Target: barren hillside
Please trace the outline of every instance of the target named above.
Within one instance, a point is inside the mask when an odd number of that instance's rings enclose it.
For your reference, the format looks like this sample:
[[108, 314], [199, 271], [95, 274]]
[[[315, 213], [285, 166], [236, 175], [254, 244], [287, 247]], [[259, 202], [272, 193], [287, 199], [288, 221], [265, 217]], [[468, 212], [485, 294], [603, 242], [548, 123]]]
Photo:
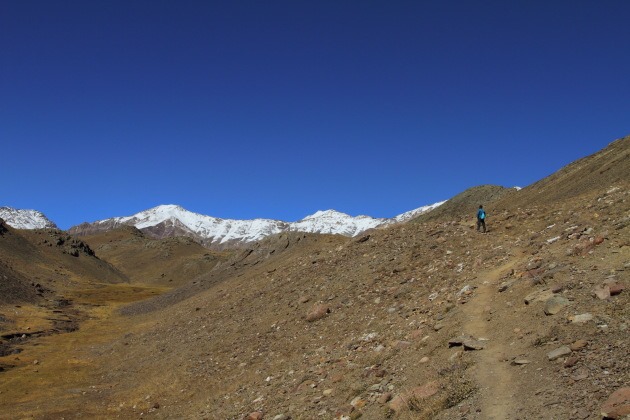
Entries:
[[[452, 207], [434, 217], [378, 230], [353, 239], [292, 233], [269, 238], [246, 251], [238, 251], [180, 286], [147, 300], [156, 289], [120, 289], [74, 332], [32, 339], [19, 355], [0, 357], [0, 362], [14, 365], [0, 373], [0, 417], [61, 418], [333, 419], [386, 419], [582, 419], [621, 418], [630, 412], [630, 364], [628, 324], [630, 316], [630, 175], [628, 154], [629, 137], [525, 189], [506, 193], [493, 187], [471, 189]], [[124, 253], [133, 252], [151, 262], [159, 255], [140, 251], [126, 231], [118, 237], [85, 239], [88, 243], [139, 282], [145, 269]], [[476, 232], [474, 214], [481, 199], [489, 214], [487, 234]], [[157, 271], [147, 263], [147, 279], [154, 279]], [[593, 176], [593, 167], [608, 169]]]
[[[282, 415], [298, 418], [357, 416], [376, 419], [394, 415], [404, 418], [599, 418], [602, 404], [615, 390], [628, 385], [628, 296], [626, 288], [630, 266], [627, 187], [613, 186], [608, 190], [574, 199], [561, 205], [501, 212], [493, 219], [489, 235], [477, 234], [470, 218], [393, 228], [342, 244], [330, 243], [291, 259], [268, 260], [166, 310], [151, 328], [135, 331], [104, 351], [114, 359], [125, 356], [127, 369], [103, 371], [102, 382], [118, 385], [109, 397], [118, 404], [101, 408], [125, 416], [146, 412], [162, 417], [240, 418], [258, 411], [270, 419]], [[144, 385], [129, 387], [123, 379], [131, 366]], [[600, 214], [595, 220], [574, 209], [583, 207]], [[593, 297], [599, 289], [613, 291], [613, 296]]]
[[81, 239], [88, 243], [99, 257], [109, 262], [130, 278], [131, 282], [135, 284], [146, 284], [173, 287], [187, 283], [200, 274], [209, 271], [217, 264], [229, 258], [231, 252], [223, 252], [211, 251], [188, 237], [179, 237], [160, 239], [151, 238], [136, 228], [129, 226], [124, 226], [111, 231], [82, 237]]

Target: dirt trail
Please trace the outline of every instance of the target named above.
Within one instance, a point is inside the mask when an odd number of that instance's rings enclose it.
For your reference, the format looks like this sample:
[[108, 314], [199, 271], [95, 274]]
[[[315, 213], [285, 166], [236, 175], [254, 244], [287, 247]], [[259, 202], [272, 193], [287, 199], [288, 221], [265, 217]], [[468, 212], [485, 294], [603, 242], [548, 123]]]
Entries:
[[492, 297], [497, 295], [497, 287], [501, 274], [506, 272], [515, 262], [511, 262], [490, 271], [479, 274], [477, 287], [474, 298], [463, 307], [464, 318], [463, 325], [463, 332], [479, 339], [487, 339], [485, 349], [475, 352], [476, 363], [471, 369], [474, 377], [479, 387], [482, 419], [506, 420], [517, 418], [514, 399], [515, 381], [508, 364], [500, 361], [509, 348], [509, 343], [499, 334], [500, 330], [490, 325], [489, 318], [498, 312]]

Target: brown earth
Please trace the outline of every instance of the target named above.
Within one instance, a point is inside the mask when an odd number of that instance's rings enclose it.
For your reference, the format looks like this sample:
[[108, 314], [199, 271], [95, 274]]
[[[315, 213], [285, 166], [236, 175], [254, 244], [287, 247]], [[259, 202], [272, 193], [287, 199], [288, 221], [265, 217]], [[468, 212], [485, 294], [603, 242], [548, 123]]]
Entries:
[[[190, 257], [198, 261], [206, 256], [184, 251], [195, 245], [180, 244], [182, 252], [157, 268], [140, 262], [160, 259], [129, 239], [129, 232], [112, 234], [111, 238], [84, 238], [99, 258], [107, 253], [112, 269], [129, 277], [132, 284], [70, 283], [64, 291], [84, 312], [76, 330], [62, 334], [24, 337], [21, 353], [3, 356], [0, 362], [15, 365], [0, 373], [0, 418], [108, 418], [309, 419], [313, 418], [488, 419], [602, 419], [601, 408], [612, 393], [623, 396], [630, 383], [630, 319], [630, 138], [624, 138], [599, 153], [579, 161], [519, 192], [483, 187], [462, 193], [467, 198], [438, 217], [377, 230], [356, 239], [291, 233], [270, 238], [248, 250], [220, 256], [188, 277], [167, 282], [184, 268], [168, 269]], [[2, 334], [42, 329], [29, 309], [9, 304], [0, 307]], [[476, 232], [474, 214], [479, 203], [488, 211], [488, 234]]]
[[221, 252], [208, 250], [189, 237], [176, 237], [161, 239], [154, 239], [134, 227], [128, 226], [123, 226], [111, 231], [94, 235], [83, 236], [81, 239], [90, 245], [97, 255], [110, 263], [130, 278], [132, 283], [174, 287], [180, 286], [201, 274], [209, 271], [219, 263], [228, 259], [232, 253], [227, 251]]

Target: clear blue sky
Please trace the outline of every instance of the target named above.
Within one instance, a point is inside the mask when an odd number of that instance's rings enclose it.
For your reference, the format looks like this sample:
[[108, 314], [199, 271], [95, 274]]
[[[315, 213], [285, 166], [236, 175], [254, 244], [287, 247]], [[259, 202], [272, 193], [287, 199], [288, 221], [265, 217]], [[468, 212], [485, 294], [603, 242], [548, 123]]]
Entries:
[[132, 214], [160, 204], [179, 204], [192, 211], [224, 218], [250, 219], [260, 217], [294, 221], [329, 207], [354, 215], [388, 217], [451, 197], [470, 187], [482, 184], [526, 186], [581, 157], [594, 153], [630, 130], [630, 1], [376, 1], [310, 0], [271, 1], [0, 0], [0, 205], [40, 210], [64, 229], [85, 221]]

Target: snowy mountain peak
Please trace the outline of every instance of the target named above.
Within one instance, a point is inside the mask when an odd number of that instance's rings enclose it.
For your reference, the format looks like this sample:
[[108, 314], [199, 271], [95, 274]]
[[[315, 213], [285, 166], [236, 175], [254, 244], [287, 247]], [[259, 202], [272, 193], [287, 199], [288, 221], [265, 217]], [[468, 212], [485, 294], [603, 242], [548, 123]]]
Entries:
[[34, 210], [15, 209], [10, 207], [0, 207], [0, 218], [4, 219], [7, 224], [12, 227], [18, 229], [30, 229], [53, 228], [57, 228], [57, 226], [42, 213], [38, 211]]
[[156, 225], [167, 220], [178, 220], [182, 223], [192, 228], [202, 220], [209, 219], [215, 220], [214, 218], [191, 212], [178, 205], [170, 204], [168, 205], [160, 205], [147, 210], [142, 211], [132, 216], [116, 218], [118, 220], [122, 223], [130, 224], [126, 222], [132, 221], [134, 225], [140, 229], [144, 227]]
[[147, 210], [144, 212], [159, 213], [168, 213], [189, 212], [186, 210], [182, 207], [178, 205], [172, 204], [169, 204], [165, 205], [160, 205]]
[[311, 215], [307, 216], [302, 219], [302, 221], [307, 220], [317, 219], [330, 218], [338, 218], [351, 217], [351, 216], [345, 213], [339, 212], [335, 210], [331, 209], [323, 211], [321, 211], [321, 210]]
[[346, 236], [355, 236], [369, 229], [375, 228], [382, 225], [391, 223], [388, 219], [377, 219], [367, 216], [360, 216], [354, 217], [347, 214], [330, 209], [325, 211], [319, 211], [297, 222], [291, 223], [289, 229], [294, 231], [298, 231], [316, 233], [339, 234]]

